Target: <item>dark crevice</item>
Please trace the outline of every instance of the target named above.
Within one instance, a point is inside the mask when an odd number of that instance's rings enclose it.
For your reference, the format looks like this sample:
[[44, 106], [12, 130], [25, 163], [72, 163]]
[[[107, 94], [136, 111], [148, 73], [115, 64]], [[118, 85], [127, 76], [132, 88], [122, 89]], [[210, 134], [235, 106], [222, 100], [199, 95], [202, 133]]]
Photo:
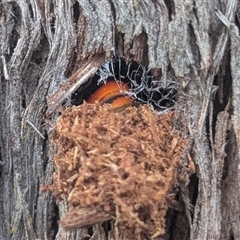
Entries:
[[32, 5], [30, 4], [27, 6], [29, 7], [30, 17], [33, 19], [34, 16], [33, 13]]
[[58, 221], [60, 220], [59, 209], [58, 205], [54, 202], [53, 203], [53, 216], [51, 229], [53, 232], [54, 239], [53, 237], [54, 240], [57, 235], [59, 228], [59, 226]]
[[33, 52], [32, 56], [31, 61], [32, 62], [36, 63], [37, 65], [41, 65], [45, 66], [47, 62], [47, 58], [49, 51], [49, 43], [45, 34], [43, 33], [41, 36], [40, 42], [37, 49]]
[[234, 233], [233, 234], [233, 229], [231, 227], [230, 232], [230, 240], [235, 240]]
[[[21, 12], [21, 11], [17, 3], [12, 3], [13, 8], [12, 11], [13, 13], [14, 11], [14, 17], [15, 25], [9, 37], [10, 40], [11, 38], [11, 41], [9, 41], [10, 47], [10, 51], [9, 56], [12, 56], [13, 53], [18, 41], [20, 37], [20, 35], [17, 29], [20, 29], [20, 25], [22, 21]], [[7, 58], [6, 60], [8, 61], [9, 59]], [[18, 21], [15, 20], [18, 19]]]
[[193, 6], [192, 10], [194, 15], [196, 18], [198, 24], [199, 24], [199, 20], [197, 12], [196, 8], [197, 9], [195, 1], [193, 1]]
[[[111, 9], [111, 13], [113, 18], [112, 29], [113, 27], [112, 31], [114, 34], [114, 42], [115, 48], [112, 54], [114, 55], [112, 56], [116, 56], [117, 52], [116, 54], [116, 49], [118, 49], [118, 33], [116, 25], [116, 11], [113, 3], [112, 0], [109, 0], [110, 7]], [[124, 46], [123, 44], [122, 46]]]
[[164, 2], [168, 10], [168, 13], [169, 21], [172, 21], [172, 15], [175, 15], [174, 6], [174, 1], [170, 0], [164, 0]]
[[89, 227], [87, 230], [87, 234], [84, 238], [83, 240], [90, 240], [90, 239], [94, 232], [93, 229], [93, 227]]
[[[10, 42], [10, 57], [13, 53], [15, 48], [20, 37], [19, 33], [14, 29], [13, 30], [10, 37], [11, 41]], [[11, 59], [9, 58], [5, 59], [7, 60]]]
[[115, 25], [116, 16], [116, 13], [114, 5], [112, 1], [113, 0], [109, 0], [109, 3], [111, 8], [111, 12], [113, 16], [114, 22]]
[[[217, 93], [213, 100], [213, 115], [211, 121], [212, 126], [213, 140], [215, 136], [215, 130], [218, 113], [224, 110], [229, 100], [232, 95], [232, 79], [230, 65], [230, 51], [225, 57], [221, 66], [217, 74], [214, 79], [213, 85], [218, 87]], [[209, 122], [210, 120], [210, 116], [207, 116], [206, 127], [208, 136], [210, 136], [210, 126]]]
[[21, 100], [22, 104], [21, 105], [23, 109], [26, 109], [26, 106], [25, 95], [23, 92], [21, 95]]
[[[77, 38], [77, 43], [72, 52], [72, 53], [69, 58], [68, 64], [66, 70], [65, 75], [68, 79], [72, 74], [72, 73], [76, 67], [76, 65], [78, 57], [78, 50], [76, 46], [80, 45], [79, 44], [79, 38]], [[77, 32], [78, 30], [78, 23], [80, 16], [80, 5], [78, 1], [74, 1], [76, 2], [73, 5], [73, 17], [75, 25], [75, 28]]]
[[42, 144], [43, 144], [43, 153], [42, 168], [44, 173], [45, 173], [49, 162], [48, 153], [49, 148], [48, 147], [49, 142], [48, 135], [46, 132], [46, 130], [44, 136], [45, 138]]
[[[34, 207], [33, 216], [34, 221], [33, 226], [37, 226], [38, 222], [37, 221], [37, 214], [38, 208], [37, 210], [38, 205], [39, 195], [39, 190], [37, 190], [35, 194], [33, 194], [33, 195], [35, 199], [33, 207]], [[36, 189], [38, 189], [40, 188], [40, 183], [39, 185], [40, 180], [39, 182], [39, 177], [36, 178], [36, 183], [35, 183], [36, 185]]]
[[176, 210], [172, 209], [168, 209], [168, 213], [167, 216], [169, 217], [166, 217], [170, 220], [168, 220], [169, 222], [167, 224], [168, 228], [167, 233], [169, 233], [168, 237], [165, 239], [172, 240], [174, 239], [174, 235], [176, 228], [175, 224], [177, 220], [177, 214], [178, 214]]
[[[184, 210], [183, 212], [179, 212], [179, 211], [175, 209], [169, 208], [167, 213], [166, 222], [167, 230], [166, 228], [166, 233], [163, 237], [164, 240], [166, 239], [169, 240], [176, 240], [181, 239], [183, 240], [188, 239], [189, 235], [189, 225], [188, 220], [186, 216]], [[183, 206], [184, 204], [181, 196], [181, 192], [179, 191], [174, 199], [178, 202]], [[183, 225], [186, 227], [182, 228], [182, 226]]]
[[190, 181], [188, 188], [189, 186], [189, 198], [190, 202], [194, 207], [196, 204], [196, 203], [198, 195], [198, 188], [199, 180], [196, 174], [193, 174], [192, 176], [191, 174]]
[[201, 69], [200, 68], [200, 64], [201, 58], [198, 45], [197, 46], [197, 41], [193, 26], [190, 24], [188, 24], [190, 45], [192, 54], [194, 58], [194, 60], [196, 64], [197, 68]]
[[[236, 136], [232, 127], [228, 130], [226, 138], [226, 143], [225, 150], [226, 156], [225, 154], [223, 169], [222, 175], [223, 185], [224, 183], [226, 184], [225, 180], [232, 177], [233, 175], [233, 168], [231, 168], [232, 162], [234, 161], [234, 157], [232, 156], [236, 156], [238, 155], [237, 151], [239, 150], [233, 146], [236, 146]], [[230, 116], [232, 116], [232, 109], [230, 109]]]
[[238, 28], [239, 30], [240, 28], [240, 22], [238, 21], [240, 21], [237, 15], [235, 15], [235, 23]]
[[[140, 55], [138, 60], [141, 61], [141, 65], [146, 66], [150, 65], [149, 64], [148, 51], [149, 50], [148, 45], [148, 36], [144, 28], [142, 32], [142, 33], [136, 37], [135, 36], [134, 42], [138, 43], [137, 44], [137, 46], [142, 46], [141, 53], [141, 57]], [[137, 52], [138, 52], [137, 48], [136, 51]]]
[[73, 6], [73, 12], [74, 22], [77, 23], [80, 15], [79, 2], [77, 1], [76, 0]]
[[77, 51], [73, 51], [73, 54], [70, 56], [66, 70], [64, 76], [65, 74], [66, 78], [69, 78], [72, 74], [75, 68], [76, 68], [77, 56]]
[[55, 31], [55, 22], [56, 20], [55, 15], [54, 11], [55, 13], [54, 6], [54, 5], [51, 1], [49, 5], [49, 10], [51, 14], [50, 15], [51, 17], [49, 19], [51, 30], [51, 31], [54, 35]]
[[103, 222], [102, 225], [103, 228], [105, 233], [106, 239], [108, 238], [108, 234], [112, 229], [111, 225], [111, 221], [105, 221], [107, 222]]

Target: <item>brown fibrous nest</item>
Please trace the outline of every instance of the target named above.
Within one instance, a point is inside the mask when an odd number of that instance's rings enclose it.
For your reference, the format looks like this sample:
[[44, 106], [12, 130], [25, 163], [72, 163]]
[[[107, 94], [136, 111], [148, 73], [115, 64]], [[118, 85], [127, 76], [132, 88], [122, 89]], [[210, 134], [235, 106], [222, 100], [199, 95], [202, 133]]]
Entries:
[[129, 107], [120, 112], [114, 112], [110, 105], [84, 104], [77, 106], [73, 106], [64, 110], [57, 121], [51, 137], [53, 144], [58, 148], [54, 160], [57, 169], [53, 175], [53, 184], [47, 187], [60, 201], [64, 195], [73, 209], [59, 223], [66, 229], [79, 228], [112, 219], [117, 227], [129, 236], [148, 236], [154, 238], [165, 232], [165, 218], [168, 207], [167, 198], [177, 183], [177, 172], [181, 165], [181, 157], [188, 142], [173, 130], [174, 111], [159, 115], [155, 113], [146, 105], [135, 107]]

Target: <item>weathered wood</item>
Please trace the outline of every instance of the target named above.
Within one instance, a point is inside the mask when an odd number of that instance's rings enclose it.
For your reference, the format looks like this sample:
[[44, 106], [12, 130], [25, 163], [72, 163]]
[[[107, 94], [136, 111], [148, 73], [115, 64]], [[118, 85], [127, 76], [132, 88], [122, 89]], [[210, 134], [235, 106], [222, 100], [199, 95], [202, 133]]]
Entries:
[[[168, 222], [166, 238], [179, 239], [184, 235], [188, 239], [240, 239], [239, 218], [240, 207], [239, 154], [240, 141], [239, 78], [239, 39], [240, 3], [236, 0], [229, 1], [225, 0], [204, 1], [184, 0], [180, 1], [146, 0], [105, 0], [81, 1], [61, 0], [57, 1], [31, 0], [1, 1], [0, 6], [0, 114], [0, 239], [68, 239], [83, 238], [83, 230], [67, 233], [57, 228], [58, 208], [50, 194], [40, 192], [40, 186], [50, 182], [53, 170], [47, 132], [45, 128], [46, 112], [52, 107], [46, 103], [62, 86], [66, 86], [83, 67], [86, 61], [90, 61], [98, 55], [104, 56], [103, 62], [113, 56], [124, 57], [126, 61], [135, 60], [140, 64], [147, 65], [158, 73], [164, 84], [170, 74], [187, 96], [179, 100], [177, 109], [186, 116], [189, 122], [185, 123], [183, 134], [190, 135], [193, 143], [189, 152], [196, 165], [198, 183], [188, 190], [186, 186], [181, 187], [182, 197], [185, 207], [186, 213], [177, 215], [176, 220]], [[67, 203], [60, 203], [60, 215], [64, 215], [67, 208]], [[184, 219], [188, 219], [188, 226], [177, 226]], [[198, 193], [196, 202], [190, 198], [196, 189]], [[101, 235], [102, 227], [96, 227], [95, 231]]]

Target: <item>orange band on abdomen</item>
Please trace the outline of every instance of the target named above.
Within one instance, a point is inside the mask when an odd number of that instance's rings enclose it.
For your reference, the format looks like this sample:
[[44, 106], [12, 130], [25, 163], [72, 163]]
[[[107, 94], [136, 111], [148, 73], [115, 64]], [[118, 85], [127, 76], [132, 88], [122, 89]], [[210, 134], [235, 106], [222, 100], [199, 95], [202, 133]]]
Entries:
[[113, 108], [119, 108], [130, 105], [132, 103], [132, 99], [128, 96], [124, 96], [124, 92], [128, 91], [130, 90], [128, 86], [124, 83], [119, 81], [110, 81], [105, 84], [99, 87], [87, 100], [88, 103], [95, 103], [97, 100], [101, 105], [107, 102], [112, 102], [109, 104], [111, 104]]

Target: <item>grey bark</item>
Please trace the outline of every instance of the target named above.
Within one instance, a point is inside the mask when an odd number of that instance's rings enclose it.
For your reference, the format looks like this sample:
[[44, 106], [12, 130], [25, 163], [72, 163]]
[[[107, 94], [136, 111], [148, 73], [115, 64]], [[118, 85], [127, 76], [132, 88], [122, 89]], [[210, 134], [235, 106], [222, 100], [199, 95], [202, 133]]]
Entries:
[[[176, 221], [183, 222], [187, 225], [169, 227], [165, 238], [174, 239], [240, 239], [240, 199], [239, 159], [240, 137], [240, 109], [238, 103], [240, 99], [240, 58], [240, 38], [239, 34], [240, 4], [237, 0], [228, 1], [224, 0], [202, 1], [186, 0], [179, 1], [147, 0], [104, 0], [80, 1], [60, 0], [56, 1], [32, 0], [19, 0], [15, 1], [3, 0], [0, 4], [0, 72], [0, 138], [0, 239], [83, 239], [84, 232], [80, 230], [68, 233], [56, 228], [56, 202], [49, 193], [43, 193], [39, 190], [40, 186], [50, 182], [53, 168], [47, 133], [44, 127], [47, 108], [53, 107], [47, 100], [65, 83], [80, 69], [81, 70], [86, 61], [93, 62], [92, 67], [96, 67], [95, 57], [99, 55], [100, 63], [114, 55], [122, 56], [127, 60], [135, 60], [140, 64], [147, 65], [155, 72], [161, 71], [161, 81], [165, 82], [170, 73], [188, 97], [178, 103], [178, 111], [188, 118], [183, 133], [191, 136], [192, 144], [189, 153], [196, 165], [198, 182], [192, 189], [185, 186], [180, 187], [185, 211], [176, 217]], [[194, 207], [189, 196], [198, 188], [197, 200]], [[66, 209], [66, 202], [59, 205], [61, 215]], [[96, 226], [95, 233], [101, 235], [101, 229]]]

